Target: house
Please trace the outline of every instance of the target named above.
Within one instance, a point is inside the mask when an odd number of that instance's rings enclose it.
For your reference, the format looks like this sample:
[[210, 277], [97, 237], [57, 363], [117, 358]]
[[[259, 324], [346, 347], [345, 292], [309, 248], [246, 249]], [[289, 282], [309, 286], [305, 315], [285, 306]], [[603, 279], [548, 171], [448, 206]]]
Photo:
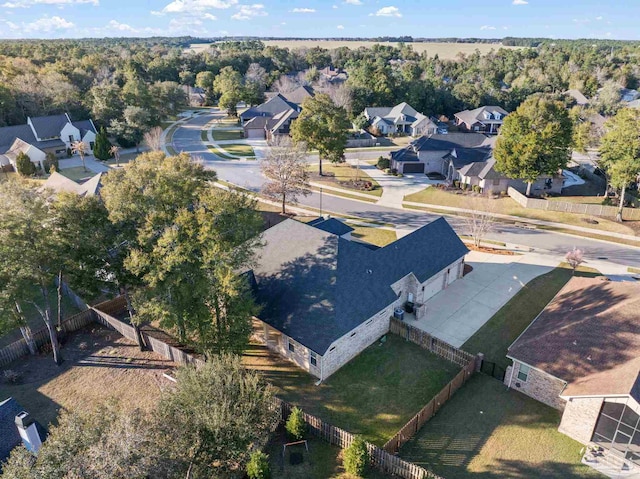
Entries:
[[426, 314], [421, 304], [462, 276], [467, 248], [446, 221], [441, 218], [382, 248], [345, 239], [342, 231], [332, 232], [336, 219], [330, 223], [320, 221], [315, 226], [288, 219], [269, 229], [263, 235], [264, 245], [252, 274], [256, 301], [263, 307], [254, 322], [254, 336], [270, 348], [323, 381], [387, 332], [393, 311], [409, 302], [415, 304], [417, 316]]
[[467, 164], [458, 169], [458, 175], [460, 183], [469, 187], [478, 186], [483, 193], [495, 195], [507, 192], [508, 188], [514, 181], [495, 170], [495, 166], [496, 160], [492, 157], [484, 161]]
[[69, 192], [78, 194], [80, 196], [98, 196], [102, 185], [101, 181], [102, 173], [97, 174], [80, 184], [57, 172], [52, 172], [52, 173], [39, 190], [49, 190], [56, 194], [62, 192]]
[[564, 92], [563, 91], [563, 95], [568, 96], [575, 100], [576, 104], [579, 106], [589, 106], [590, 100], [579, 90], [575, 89], [571, 89]]
[[392, 107], [367, 107], [364, 111], [364, 115], [370, 123], [370, 125], [378, 130], [384, 135], [400, 133], [416, 136], [435, 134], [438, 127], [430, 118], [418, 112], [405, 102]]
[[503, 123], [504, 119], [508, 114], [505, 110], [498, 106], [485, 106], [472, 110], [466, 110], [455, 114], [456, 125], [463, 131], [491, 134], [497, 134]]
[[300, 106], [288, 100], [282, 94], [278, 93], [270, 98], [264, 103], [255, 107], [250, 108], [240, 115], [241, 124], [242, 124], [245, 138], [266, 139], [270, 139], [274, 136], [279, 135], [288, 135], [290, 129], [291, 121], [298, 117], [301, 110]]
[[621, 88], [620, 91], [620, 101], [624, 102], [629, 103], [638, 99], [640, 99], [640, 92], [634, 89]]
[[507, 356], [514, 362], [507, 370], [505, 381], [506, 385], [550, 406], [563, 411], [559, 431], [584, 444], [595, 444], [605, 450], [605, 456], [612, 456], [629, 467], [640, 468], [640, 284], [633, 282], [615, 282], [594, 278], [573, 277], [509, 348]]
[[343, 83], [348, 79], [348, 75], [346, 71], [342, 69], [338, 68], [334, 68], [333, 66], [329, 66], [319, 70], [320, 78], [329, 83], [336, 84]]
[[97, 131], [91, 119], [79, 121], [72, 121], [67, 113], [63, 114], [39, 117], [29, 117], [26, 124], [4, 127], [0, 128], [0, 156], [6, 156], [0, 162], [10, 162], [15, 168], [15, 157], [21, 152], [27, 153], [33, 163], [41, 167], [47, 154], [52, 153], [58, 157], [66, 156], [67, 151], [71, 148], [71, 144], [77, 141], [82, 141], [85, 145], [88, 152], [92, 152]]
[[2, 463], [7, 459], [14, 448], [22, 444], [30, 451], [37, 452], [42, 445], [42, 441], [46, 435], [44, 428], [29, 415], [16, 400], [11, 397], [0, 402], [0, 473], [2, 468]]

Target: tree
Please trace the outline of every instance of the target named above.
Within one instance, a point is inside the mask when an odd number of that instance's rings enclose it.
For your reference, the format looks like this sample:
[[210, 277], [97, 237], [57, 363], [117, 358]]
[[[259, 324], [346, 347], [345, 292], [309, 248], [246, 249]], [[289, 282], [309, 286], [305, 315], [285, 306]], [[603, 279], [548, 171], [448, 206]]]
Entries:
[[237, 104], [243, 99], [243, 83], [241, 74], [235, 70], [230, 65], [221, 69], [220, 73], [215, 78], [213, 85], [213, 90], [217, 93], [221, 95], [219, 101], [219, 106], [227, 111], [228, 116], [237, 116]]
[[59, 161], [57, 156], [52, 152], [47, 152], [44, 164], [44, 168], [46, 173], [51, 173], [59, 170]]
[[262, 172], [268, 181], [263, 186], [262, 192], [267, 196], [281, 201], [283, 214], [286, 213], [286, 202], [288, 197], [290, 203], [296, 203], [298, 195], [307, 196], [310, 192], [308, 165], [306, 161], [306, 149], [303, 143], [293, 144], [288, 137], [277, 137], [271, 144], [266, 157], [261, 164]]
[[357, 129], [362, 130], [368, 128], [370, 125], [370, 123], [366, 116], [365, 116], [363, 112], [354, 119], [353, 124]]
[[135, 146], [138, 152], [139, 145], [143, 138], [143, 134], [148, 128], [150, 121], [150, 116], [147, 110], [134, 106], [128, 106], [125, 110], [123, 120], [114, 120], [111, 124], [111, 131], [117, 138], [119, 143], [123, 146]]
[[584, 262], [584, 258], [583, 251], [575, 247], [565, 255], [565, 261], [571, 266], [572, 270], [572, 275], [574, 275], [576, 270], [578, 266]]
[[114, 158], [116, 162], [116, 166], [119, 166], [120, 152], [120, 147], [116, 145], [112, 145], [109, 149], [109, 151], [110, 157]]
[[210, 71], [204, 71], [197, 73], [195, 81], [196, 86], [205, 90], [205, 94], [206, 102], [208, 105], [212, 104], [213, 98], [213, 84], [215, 77], [214, 73]]
[[16, 160], [16, 168], [18, 173], [22, 176], [31, 176], [35, 174], [36, 168], [34, 164], [26, 153], [21, 152], [17, 155]]
[[600, 91], [599, 91], [597, 99], [597, 107], [600, 112], [605, 115], [612, 115], [616, 113], [620, 107], [620, 102], [621, 94], [620, 92], [621, 88], [619, 84], [613, 80], [606, 81]]
[[96, 137], [93, 150], [93, 153], [96, 158], [102, 161], [107, 161], [110, 157], [110, 151], [111, 145], [108, 138], [104, 127], [102, 127]]
[[493, 205], [489, 199], [485, 198], [473, 198], [469, 207], [473, 211], [464, 217], [464, 221], [466, 232], [473, 240], [475, 248], [479, 248], [483, 239], [494, 229], [496, 224], [494, 215], [492, 215]]
[[496, 162], [496, 169], [511, 178], [524, 180], [528, 184], [526, 194], [530, 196], [532, 184], [542, 175], [556, 175], [560, 169], [565, 168], [571, 156], [571, 151], [573, 131], [571, 119], [563, 104], [559, 102], [547, 99], [542, 96], [533, 96], [526, 100], [517, 110], [506, 117], [495, 146], [494, 155]]
[[366, 443], [362, 437], [356, 436], [351, 445], [344, 450], [343, 458], [343, 462], [346, 473], [357, 477], [364, 476], [369, 462], [369, 455]]
[[285, 425], [285, 429], [292, 439], [297, 440], [302, 440], [306, 431], [307, 427], [306, 423], [304, 419], [304, 414], [302, 410], [298, 407], [294, 407], [291, 412], [287, 420]]
[[619, 210], [616, 219], [621, 222], [626, 192], [630, 184], [638, 180], [640, 172], [640, 110], [628, 108], [622, 108], [606, 125], [606, 131], [602, 138], [600, 152], [602, 165], [608, 174], [610, 183], [613, 187], [620, 190]]
[[267, 75], [266, 70], [257, 63], [250, 64], [244, 77], [244, 92], [243, 96], [244, 101], [250, 105], [254, 105], [262, 103], [264, 100], [264, 92], [266, 87]]
[[254, 451], [251, 455], [249, 462], [247, 466], [247, 474], [250, 479], [271, 479], [271, 474], [269, 462], [269, 456], [261, 451]]
[[277, 410], [272, 388], [264, 382], [258, 374], [247, 370], [237, 356], [224, 355], [208, 361], [198, 368], [190, 366], [180, 368], [176, 375], [177, 387], [162, 398], [159, 408], [158, 435], [161, 439], [159, 446], [164, 456], [176, 464], [183, 477], [194, 478], [225, 477], [230, 473], [245, 469], [254, 445], [264, 444], [277, 424]]
[[160, 127], [155, 127], [148, 131], [144, 135], [144, 141], [151, 151], [161, 151], [164, 145], [163, 138], [163, 129]]
[[348, 130], [350, 125], [345, 109], [334, 104], [327, 94], [318, 94], [303, 101], [303, 108], [298, 118], [291, 125], [291, 135], [295, 143], [304, 142], [307, 146], [319, 150], [319, 174], [323, 176], [322, 167], [323, 158], [335, 163], [344, 161], [344, 151], [346, 147]]
[[88, 171], [85, 164], [85, 158], [87, 151], [87, 146], [82, 140], [78, 140], [71, 143], [71, 150], [73, 154], [78, 154], [81, 159], [84, 171], [86, 172]]

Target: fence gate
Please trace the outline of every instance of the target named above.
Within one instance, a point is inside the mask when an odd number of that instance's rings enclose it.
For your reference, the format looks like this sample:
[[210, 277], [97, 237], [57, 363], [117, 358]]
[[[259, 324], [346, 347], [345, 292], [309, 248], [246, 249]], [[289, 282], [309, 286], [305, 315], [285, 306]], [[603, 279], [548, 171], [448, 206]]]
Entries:
[[494, 362], [483, 360], [481, 366], [481, 372], [488, 375], [493, 377], [501, 381], [504, 381], [506, 370], [499, 365]]

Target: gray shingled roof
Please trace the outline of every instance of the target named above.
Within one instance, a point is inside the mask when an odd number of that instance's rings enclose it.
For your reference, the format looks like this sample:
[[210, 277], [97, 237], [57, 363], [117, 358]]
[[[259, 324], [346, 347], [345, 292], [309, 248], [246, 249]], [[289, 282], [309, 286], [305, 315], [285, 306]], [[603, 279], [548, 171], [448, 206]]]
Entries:
[[16, 415], [24, 410], [16, 400], [12, 398], [8, 398], [0, 403], [0, 463], [7, 459], [12, 449], [21, 444], [22, 442], [19, 433], [15, 424], [15, 419]]
[[31, 117], [30, 119], [38, 138], [45, 139], [55, 138], [59, 137], [62, 129], [69, 121], [69, 117], [65, 114], [61, 114], [59, 115], [55, 115], [36, 117]]
[[[491, 123], [502, 122], [505, 116], [509, 113], [499, 106], [484, 106], [473, 110], [466, 110], [456, 113], [454, 116], [463, 122], [469, 125], [472, 125], [477, 122], [482, 123]], [[484, 114], [485, 110], [491, 112], [492, 114], [496, 112], [501, 114], [502, 118], [500, 120], [494, 119], [485, 119]]]
[[451, 153], [454, 149], [458, 157], [454, 162], [456, 168], [475, 161], [484, 161], [491, 152], [491, 140], [486, 135], [478, 133], [451, 133], [445, 135], [441, 134], [437, 134], [429, 136], [422, 136], [403, 149], [391, 153], [392, 159], [403, 162], [412, 161], [419, 161], [416, 152], [423, 151], [441, 151]]
[[267, 230], [264, 234], [265, 245], [262, 249], [258, 263], [253, 271], [256, 282], [256, 298], [263, 308], [258, 317], [290, 337], [319, 354], [324, 354], [333, 342], [398, 299], [390, 285], [413, 272], [421, 283], [465, 255], [469, 251], [445, 220], [441, 218], [382, 248], [373, 250], [359, 243], [349, 241], [311, 226], [292, 220], [287, 220]]
[[97, 134], [97, 132], [91, 120], [83, 120], [79, 121], [75, 121], [71, 124], [80, 130], [81, 137], [83, 138], [85, 134], [89, 131], [90, 131]]
[[265, 116], [270, 117], [289, 110], [293, 109], [297, 111], [299, 109], [298, 105], [288, 101], [285, 97], [280, 94], [277, 94], [260, 105], [251, 108], [247, 110], [240, 115], [241, 119], [246, 120], [259, 116]]
[[308, 224], [326, 232], [341, 236], [354, 231], [354, 229], [347, 225], [343, 222], [335, 218], [331, 218], [325, 219], [322, 217], [318, 218], [306, 224]]
[[315, 96], [315, 92], [313, 88], [309, 86], [301, 86], [296, 89], [290, 92], [283, 94], [287, 101], [295, 104], [300, 105], [308, 98]]

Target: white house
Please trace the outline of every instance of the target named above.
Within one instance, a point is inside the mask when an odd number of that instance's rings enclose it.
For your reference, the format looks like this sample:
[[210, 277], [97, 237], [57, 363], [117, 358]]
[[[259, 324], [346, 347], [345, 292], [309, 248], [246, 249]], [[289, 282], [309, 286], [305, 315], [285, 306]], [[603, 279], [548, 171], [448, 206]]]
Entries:
[[392, 107], [367, 107], [364, 111], [365, 116], [372, 126], [378, 129], [383, 135], [401, 133], [416, 136], [435, 134], [438, 128], [436, 124], [426, 116], [418, 112], [412, 107], [405, 102]]

